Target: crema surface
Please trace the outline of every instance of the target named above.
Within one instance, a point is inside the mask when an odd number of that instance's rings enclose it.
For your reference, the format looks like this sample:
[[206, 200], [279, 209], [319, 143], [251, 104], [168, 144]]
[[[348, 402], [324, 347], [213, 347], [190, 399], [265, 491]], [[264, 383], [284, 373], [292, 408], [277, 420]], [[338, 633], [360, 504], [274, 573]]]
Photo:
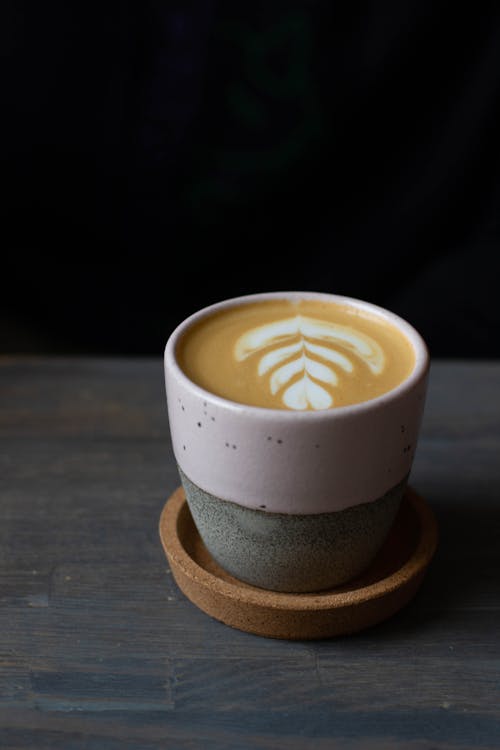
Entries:
[[399, 329], [381, 317], [348, 304], [341, 304], [312, 299], [270, 299], [220, 310], [204, 318], [189, 328], [178, 343], [176, 354], [180, 367], [191, 380], [208, 391], [232, 401], [255, 406], [303, 411], [328, 409], [370, 400], [394, 388], [409, 376], [415, 364], [415, 355], [411, 343]]

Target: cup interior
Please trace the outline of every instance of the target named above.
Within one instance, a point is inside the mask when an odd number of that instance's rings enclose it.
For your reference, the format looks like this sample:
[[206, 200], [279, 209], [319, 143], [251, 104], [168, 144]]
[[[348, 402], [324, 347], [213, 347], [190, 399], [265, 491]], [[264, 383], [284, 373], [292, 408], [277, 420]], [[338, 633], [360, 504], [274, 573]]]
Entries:
[[172, 370], [177, 378], [184, 380], [202, 397], [217, 401], [221, 404], [231, 405], [235, 408], [243, 407], [246, 411], [253, 410], [280, 411], [294, 418], [316, 418], [330, 410], [310, 410], [298, 411], [277, 409], [240, 403], [214, 393], [204, 388], [189, 378], [180, 365], [177, 354], [180, 341], [192, 327], [217, 312], [262, 301], [285, 299], [292, 301], [309, 300], [346, 305], [375, 316], [397, 328], [405, 337], [412, 347], [414, 355], [414, 366], [406, 378], [395, 387], [376, 397], [357, 403], [335, 407], [335, 413], [357, 409], [370, 408], [374, 403], [386, 401], [406, 389], [411, 389], [414, 384], [426, 376], [429, 365], [429, 353], [426, 343], [420, 334], [409, 322], [390, 310], [366, 301], [346, 296], [320, 292], [310, 292], [285, 291], [258, 293], [227, 299], [205, 307], [195, 312], [179, 324], [167, 340], [164, 356], [166, 366]]

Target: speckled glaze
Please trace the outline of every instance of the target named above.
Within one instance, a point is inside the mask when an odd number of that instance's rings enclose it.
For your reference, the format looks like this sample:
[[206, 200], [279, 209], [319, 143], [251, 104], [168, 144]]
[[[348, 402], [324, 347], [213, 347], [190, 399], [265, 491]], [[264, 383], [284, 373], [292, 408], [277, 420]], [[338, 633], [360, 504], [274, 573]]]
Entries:
[[212, 556], [224, 569], [242, 581], [270, 590], [299, 593], [317, 591], [337, 586], [357, 576], [368, 566], [383, 543], [393, 523], [403, 495], [406, 482], [401, 482], [375, 501], [335, 512], [318, 514], [279, 514], [246, 508], [235, 503], [219, 499], [196, 486], [179, 470], [190, 510], [201, 537]]
[[406, 322], [389, 312], [370, 304], [334, 295], [306, 293], [288, 293], [351, 305], [383, 317], [401, 329], [414, 347], [416, 363], [411, 375], [394, 389], [374, 399], [357, 404], [318, 411], [292, 411], [251, 406], [233, 402], [210, 393], [189, 380], [176, 362], [176, 343], [190, 325], [211, 312], [230, 305], [285, 296], [287, 292], [246, 296], [214, 305], [193, 315], [178, 326], [168, 340], [165, 351], [165, 376], [172, 445], [178, 465], [195, 484], [215, 496], [254, 509], [265, 509], [270, 512], [299, 514], [332, 512], [375, 500], [383, 495], [410, 473], [425, 400], [428, 365], [427, 349], [419, 334]]

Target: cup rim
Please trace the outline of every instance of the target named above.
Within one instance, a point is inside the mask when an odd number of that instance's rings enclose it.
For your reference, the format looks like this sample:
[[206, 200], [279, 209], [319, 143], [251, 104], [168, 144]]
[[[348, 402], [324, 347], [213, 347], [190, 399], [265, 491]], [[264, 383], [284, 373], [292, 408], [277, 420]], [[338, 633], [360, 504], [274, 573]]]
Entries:
[[[317, 421], [326, 419], [346, 417], [358, 413], [381, 408], [410, 390], [426, 377], [430, 363], [430, 357], [427, 345], [423, 338], [413, 325], [397, 314], [383, 307], [358, 298], [330, 293], [309, 291], [282, 291], [254, 293], [225, 299], [199, 309], [180, 322], [168, 337], [164, 352], [165, 371], [169, 369], [176, 378], [203, 400], [236, 413], [243, 413], [257, 417], [272, 416], [286, 420]], [[390, 390], [373, 398], [361, 402], [319, 410], [293, 410], [265, 407], [240, 403], [213, 393], [200, 386], [188, 377], [177, 362], [176, 349], [179, 340], [190, 327], [204, 318], [218, 311], [265, 300], [286, 298], [315, 299], [353, 306], [371, 313], [391, 323], [403, 333], [412, 345], [415, 356], [415, 363], [413, 369], [406, 379]]]

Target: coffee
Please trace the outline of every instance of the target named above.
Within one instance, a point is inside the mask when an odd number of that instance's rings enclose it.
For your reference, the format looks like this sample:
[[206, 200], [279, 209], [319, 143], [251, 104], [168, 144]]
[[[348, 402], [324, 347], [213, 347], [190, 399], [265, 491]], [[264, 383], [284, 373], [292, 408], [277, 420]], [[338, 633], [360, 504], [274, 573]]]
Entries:
[[349, 303], [333, 302], [293, 295], [288, 297], [267, 299], [223, 308], [200, 319], [187, 330], [177, 344], [176, 355], [180, 367], [191, 381], [214, 394], [239, 403], [268, 408], [295, 410], [321, 410], [367, 401], [393, 389], [409, 376], [415, 365], [415, 354], [412, 344], [398, 328], [380, 315]]

